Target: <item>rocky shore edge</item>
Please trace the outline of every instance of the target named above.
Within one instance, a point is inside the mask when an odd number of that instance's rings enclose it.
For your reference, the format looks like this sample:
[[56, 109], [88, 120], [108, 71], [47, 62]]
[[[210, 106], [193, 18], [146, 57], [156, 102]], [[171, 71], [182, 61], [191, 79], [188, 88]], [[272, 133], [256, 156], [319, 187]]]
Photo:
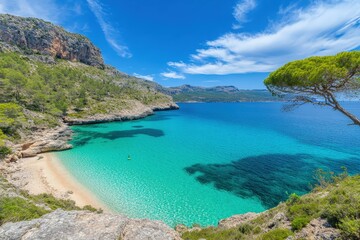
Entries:
[[170, 102], [168, 103], [163, 103], [152, 106], [147, 106], [143, 105], [134, 107], [135, 109], [119, 112], [121, 113], [103, 114], [97, 114], [93, 116], [82, 118], [64, 117], [63, 120], [66, 123], [70, 125], [79, 125], [92, 124], [109, 122], [120, 121], [127, 121], [140, 119], [148, 116], [154, 114], [155, 110], [156, 111], [176, 110], [180, 108], [176, 103]]
[[24, 143], [18, 144], [13, 146], [13, 153], [8, 156], [5, 160], [6, 163], [16, 162], [18, 159], [22, 158], [33, 157], [41, 153], [66, 150], [74, 147], [67, 142], [71, 140], [72, 132], [69, 126], [72, 125], [81, 125], [120, 121], [127, 121], [141, 119], [153, 114], [156, 111], [175, 110], [180, 108], [177, 104], [171, 102], [149, 107], [145, 106], [134, 110], [116, 114], [96, 115], [85, 118], [72, 118], [64, 117], [61, 125], [53, 129], [46, 129], [32, 134]]

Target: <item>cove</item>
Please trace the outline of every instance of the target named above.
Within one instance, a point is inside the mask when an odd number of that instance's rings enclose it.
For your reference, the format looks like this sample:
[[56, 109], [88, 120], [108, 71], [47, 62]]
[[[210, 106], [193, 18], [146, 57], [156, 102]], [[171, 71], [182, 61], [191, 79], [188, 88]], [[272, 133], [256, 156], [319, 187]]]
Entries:
[[[260, 212], [275, 206], [286, 199], [292, 193], [304, 194], [312, 188], [314, 171], [319, 168], [335, 171], [341, 171], [341, 166], [346, 166], [351, 174], [360, 173], [360, 127], [348, 125], [348, 120], [340, 114], [330, 109], [311, 106], [304, 106], [291, 112], [282, 112], [282, 103], [195, 103], [193, 104], [180, 104], [180, 110], [159, 112], [152, 116], [137, 121], [105, 123], [93, 125], [73, 126], [73, 149], [56, 154], [68, 171], [110, 208], [131, 217], [161, 220], [172, 226], [181, 223], [188, 225], [196, 223], [204, 226], [217, 224], [218, 220], [237, 214], [249, 212]], [[360, 103], [350, 102], [343, 105], [354, 113], [360, 116]]]

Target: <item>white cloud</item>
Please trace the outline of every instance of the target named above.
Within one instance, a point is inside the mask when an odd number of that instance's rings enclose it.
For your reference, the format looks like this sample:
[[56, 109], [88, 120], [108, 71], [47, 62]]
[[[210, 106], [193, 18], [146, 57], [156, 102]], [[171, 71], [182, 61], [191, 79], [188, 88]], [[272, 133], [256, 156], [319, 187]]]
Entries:
[[61, 14], [63, 7], [58, 6], [53, 0], [34, 0], [30, 1], [26, 0], [0, 0], [0, 13], [5, 13], [14, 15], [18, 16], [29, 17], [35, 17], [39, 18], [56, 23], [58, 23], [61, 19]]
[[287, 62], [315, 55], [331, 55], [343, 51], [351, 50], [360, 46], [360, 1], [356, 0], [345, 0], [341, 1], [332, 1], [328, 3], [318, 1], [306, 8], [302, 9], [291, 10], [291, 19], [281, 20], [264, 31], [254, 34], [245, 34], [229, 33], [224, 35], [213, 41], [206, 42], [207, 47], [203, 49], [199, 49], [191, 57], [191, 63], [177, 62], [171, 62], [167, 65], [176, 68], [184, 73], [195, 74], [217, 74], [221, 75], [254, 72], [269, 72], [274, 70]]
[[138, 78], [144, 79], [150, 81], [154, 81], [154, 77], [151, 75], [142, 75], [135, 73], [133, 73], [133, 77], [134, 76]]
[[233, 17], [239, 22], [233, 25], [234, 30], [235, 29], [237, 29], [241, 28], [241, 23], [245, 22], [247, 21], [246, 16], [248, 13], [256, 7], [256, 3], [255, 0], [241, 0], [243, 1], [239, 1], [234, 8]]
[[169, 71], [171, 72], [167, 72], [161, 73], [162, 76], [167, 78], [178, 79], [185, 79], [185, 76], [177, 73], [173, 71]]
[[106, 21], [106, 14], [102, 6], [98, 1], [99, 0], [87, 0], [87, 2], [91, 10], [95, 16], [104, 34], [107, 41], [111, 46], [117, 53], [119, 56], [124, 57], [130, 57], [132, 56], [128, 49], [128, 47], [123, 45], [119, 43], [117, 39], [119, 34], [116, 30], [111, 24]]

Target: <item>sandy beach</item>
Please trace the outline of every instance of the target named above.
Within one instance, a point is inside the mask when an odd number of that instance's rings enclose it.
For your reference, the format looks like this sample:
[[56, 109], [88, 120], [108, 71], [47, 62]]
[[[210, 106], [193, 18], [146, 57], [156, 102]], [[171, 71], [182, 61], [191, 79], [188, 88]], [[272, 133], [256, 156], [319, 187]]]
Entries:
[[107, 212], [111, 212], [97, 197], [77, 181], [65, 168], [53, 153], [46, 153], [44, 154], [40, 154], [36, 157], [20, 159], [16, 164], [17, 171], [12, 172], [10, 178], [12, 183], [24, 190], [28, 190], [30, 194], [50, 193], [59, 198], [74, 200], [78, 206], [82, 207], [86, 205], [91, 205], [96, 208], [100, 208]]

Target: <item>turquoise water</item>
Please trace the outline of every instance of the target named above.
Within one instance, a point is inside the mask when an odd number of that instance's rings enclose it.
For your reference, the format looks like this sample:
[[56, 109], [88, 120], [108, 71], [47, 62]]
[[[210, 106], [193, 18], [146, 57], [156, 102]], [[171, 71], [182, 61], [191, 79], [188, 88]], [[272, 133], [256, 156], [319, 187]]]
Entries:
[[[352, 174], [360, 171], [360, 127], [347, 125], [348, 120], [340, 114], [329, 109], [310, 106], [304, 106], [292, 112], [281, 112], [282, 103], [211, 103], [207, 104], [180, 104], [181, 110], [158, 112], [154, 115], [141, 120], [72, 127], [74, 134], [72, 142], [74, 149], [57, 153], [66, 168], [83, 184], [113, 210], [132, 217], [162, 220], [173, 226], [179, 223], [208, 225], [217, 223], [219, 219], [250, 211], [259, 212], [274, 206], [286, 199], [289, 193], [295, 192], [302, 194], [308, 192], [314, 171], [319, 167], [339, 171], [341, 166], [346, 166]], [[360, 115], [360, 103], [347, 103], [346, 108]]]

